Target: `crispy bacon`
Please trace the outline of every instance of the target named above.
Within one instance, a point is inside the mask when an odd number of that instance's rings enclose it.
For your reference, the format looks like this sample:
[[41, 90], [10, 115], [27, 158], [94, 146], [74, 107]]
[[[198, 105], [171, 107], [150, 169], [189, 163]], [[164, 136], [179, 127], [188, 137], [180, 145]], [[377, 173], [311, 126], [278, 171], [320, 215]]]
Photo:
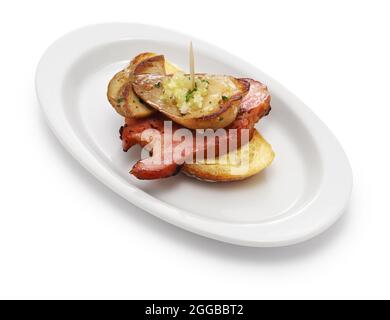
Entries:
[[[150, 144], [157, 143], [161, 149], [160, 158], [157, 162], [151, 157], [139, 161], [132, 167], [131, 174], [140, 179], [148, 180], [164, 178], [172, 176], [176, 174], [180, 171], [181, 165], [185, 160], [195, 156], [198, 153], [207, 153], [211, 151], [215, 152], [216, 156], [220, 155], [221, 151], [220, 144], [227, 143], [231, 140], [236, 138], [237, 144], [236, 148], [240, 147], [241, 135], [245, 130], [249, 130], [249, 140], [252, 137], [255, 125], [262, 117], [267, 115], [270, 111], [270, 96], [266, 86], [260, 82], [250, 79], [242, 79], [250, 82], [250, 88], [248, 93], [242, 100], [239, 113], [234, 121], [226, 128], [228, 133], [224, 138], [218, 138], [211, 140], [201, 137], [195, 135], [188, 148], [184, 148], [182, 153], [171, 155], [176, 146], [184, 142], [183, 140], [175, 141], [164, 141], [164, 121], [171, 121], [159, 113], [143, 119], [126, 118], [126, 123], [120, 130], [120, 137], [122, 141], [123, 150], [126, 151], [136, 144], [143, 146]], [[152, 129], [158, 139], [154, 136], [142, 134], [148, 129]], [[172, 128], [172, 133], [183, 127], [177, 124], [173, 123]], [[221, 139], [227, 139], [227, 141], [221, 141]], [[232, 131], [228, 129], [238, 129]], [[201, 138], [203, 143], [199, 143]]]

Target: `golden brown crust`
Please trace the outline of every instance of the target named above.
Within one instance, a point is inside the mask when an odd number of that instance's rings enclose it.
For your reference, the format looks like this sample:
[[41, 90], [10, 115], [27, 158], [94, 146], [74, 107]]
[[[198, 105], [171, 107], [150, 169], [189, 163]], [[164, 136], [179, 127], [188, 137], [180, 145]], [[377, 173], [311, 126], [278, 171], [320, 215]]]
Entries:
[[184, 165], [181, 171], [187, 175], [206, 182], [226, 182], [242, 180], [250, 177], [262, 171], [271, 164], [275, 156], [271, 146], [256, 130], [253, 135], [253, 137], [248, 146], [247, 153], [243, 151], [241, 154], [241, 149], [237, 151], [237, 155], [234, 157], [230, 155], [235, 161], [229, 158], [229, 153], [218, 158], [214, 164], [201, 163], [195, 164], [184, 164]]

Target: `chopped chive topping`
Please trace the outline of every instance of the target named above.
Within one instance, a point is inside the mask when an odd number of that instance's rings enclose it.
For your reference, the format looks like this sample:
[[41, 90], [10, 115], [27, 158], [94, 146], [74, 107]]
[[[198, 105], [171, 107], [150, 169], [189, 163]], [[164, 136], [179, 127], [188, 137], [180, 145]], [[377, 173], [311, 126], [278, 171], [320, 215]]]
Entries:
[[185, 101], [188, 102], [189, 102], [190, 99], [192, 94], [192, 90], [188, 90], [185, 97]]
[[225, 101], [227, 101], [229, 98], [226, 96], [222, 96], [222, 100]]
[[195, 83], [195, 88], [191, 90], [191, 89], [188, 90], [185, 97], [185, 101], [188, 102], [189, 102], [189, 100], [193, 97], [193, 93], [197, 91], [197, 86]]
[[122, 97], [117, 99], [117, 103], [119, 104], [123, 102], [124, 102], [125, 99]]
[[159, 88], [161, 87], [161, 82], [159, 82], [155, 84], [154, 87]]

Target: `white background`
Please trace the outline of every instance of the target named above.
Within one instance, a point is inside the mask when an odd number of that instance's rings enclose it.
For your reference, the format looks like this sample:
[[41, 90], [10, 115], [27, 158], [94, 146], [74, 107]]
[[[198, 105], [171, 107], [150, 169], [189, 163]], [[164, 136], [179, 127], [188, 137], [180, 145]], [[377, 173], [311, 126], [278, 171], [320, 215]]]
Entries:
[[[390, 70], [390, 8], [387, 1], [150, 1], [3, 1], [0, 5], [0, 111], [1, 172], [0, 177], [0, 298], [314, 298], [390, 298], [390, 208], [389, 204]], [[34, 89], [34, 71], [41, 55], [54, 40], [68, 31], [88, 24], [113, 21], [150, 23], [176, 29], [213, 43], [251, 62], [283, 84], [309, 105], [337, 136], [350, 159], [354, 174], [354, 188], [351, 202], [345, 216], [326, 233], [308, 242], [288, 248], [270, 249], [242, 248], [202, 238], [169, 225], [136, 208], [103, 186], [84, 170], [62, 147], [46, 126], [36, 100]]]

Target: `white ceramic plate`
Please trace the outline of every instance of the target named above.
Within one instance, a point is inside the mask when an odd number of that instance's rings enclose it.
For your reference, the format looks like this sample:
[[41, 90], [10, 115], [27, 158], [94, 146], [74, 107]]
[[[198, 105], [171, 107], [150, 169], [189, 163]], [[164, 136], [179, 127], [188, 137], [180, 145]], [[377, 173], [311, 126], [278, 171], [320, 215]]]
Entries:
[[[56, 136], [79, 162], [103, 183], [135, 205], [168, 222], [192, 232], [215, 239], [236, 244], [251, 246], [284, 246], [304, 241], [324, 231], [339, 218], [346, 206], [350, 196], [352, 181], [350, 165], [339, 143], [323, 123], [298, 99], [277, 82], [250, 64], [208, 43], [180, 33], [148, 25], [112, 23], [91, 26], [73, 32], [56, 41], [41, 58], [36, 75], [36, 86], [38, 98], [49, 123]], [[127, 173], [139, 156], [139, 150], [123, 153], [117, 131], [124, 121], [110, 106], [106, 98], [106, 88], [111, 77], [128, 63], [129, 59], [141, 52], [150, 51], [165, 54], [168, 59], [183, 68], [187, 68], [187, 52], [190, 39], [196, 44], [197, 71], [255, 78], [268, 85], [272, 98], [272, 110], [269, 116], [261, 120], [257, 127], [274, 148], [276, 157], [272, 165], [260, 174], [242, 182], [212, 184], [198, 181], [182, 175], [159, 181], [139, 181]]]

